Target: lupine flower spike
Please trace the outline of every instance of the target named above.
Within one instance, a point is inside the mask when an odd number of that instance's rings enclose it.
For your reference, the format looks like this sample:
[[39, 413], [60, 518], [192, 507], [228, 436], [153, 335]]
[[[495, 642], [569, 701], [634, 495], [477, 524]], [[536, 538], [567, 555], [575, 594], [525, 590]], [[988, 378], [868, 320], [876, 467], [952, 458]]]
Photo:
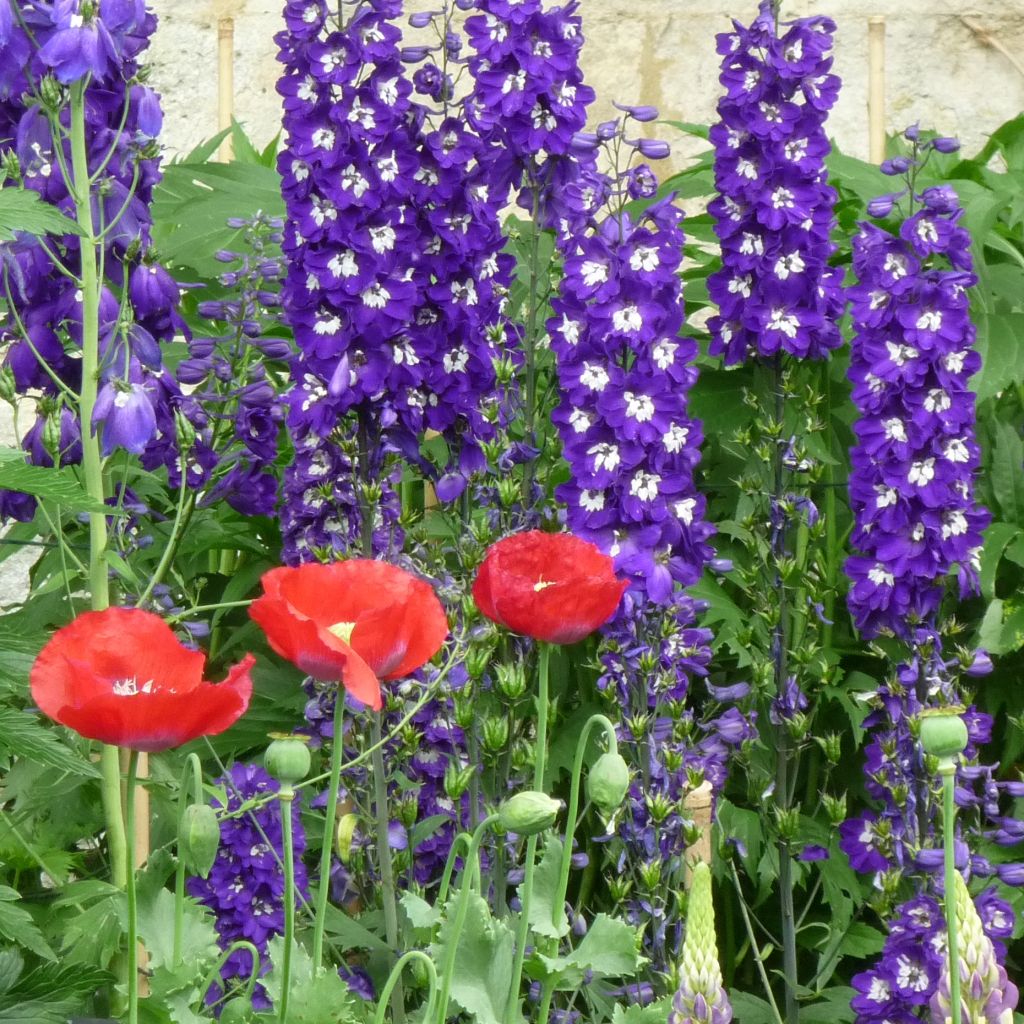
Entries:
[[[1019, 991], [998, 961], [993, 943], [985, 931], [982, 920], [960, 872], [955, 875], [956, 914], [960, 938], [961, 1020], [976, 1024], [1012, 1024]], [[949, 1024], [951, 1017], [949, 967], [943, 971], [938, 989], [931, 1001], [932, 1021], [936, 1024]]]
[[702, 862], [695, 865], [691, 884], [679, 984], [668, 1020], [668, 1024], [729, 1024], [732, 1018], [732, 1008], [725, 989], [719, 964], [715, 928], [711, 873], [707, 864]]

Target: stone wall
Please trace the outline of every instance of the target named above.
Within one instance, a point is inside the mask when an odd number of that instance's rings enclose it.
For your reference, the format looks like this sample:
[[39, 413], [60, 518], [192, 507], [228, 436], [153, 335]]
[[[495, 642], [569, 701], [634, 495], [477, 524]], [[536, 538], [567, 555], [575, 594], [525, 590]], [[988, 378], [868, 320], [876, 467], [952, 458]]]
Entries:
[[[963, 138], [968, 149], [975, 149], [995, 127], [1024, 109], [1024, 0], [802, 0], [785, 0], [783, 17], [827, 13], [839, 23], [835, 64], [846, 85], [830, 126], [843, 149], [856, 155], [867, 156], [867, 18], [883, 14], [887, 20], [887, 123], [895, 131], [914, 121]], [[595, 119], [609, 114], [612, 100], [658, 104], [666, 118], [705, 123], [712, 118], [718, 90], [714, 34], [728, 29], [730, 16], [749, 21], [757, 0], [581, 0], [587, 42], [584, 57], [587, 80], [599, 93]], [[279, 26], [282, 0], [150, 0], [162, 22], [151, 52], [154, 82], [164, 95], [169, 152], [182, 153], [216, 132], [217, 122], [217, 24], [220, 17], [233, 16], [236, 26], [236, 115], [258, 141], [267, 142], [278, 129], [274, 35]], [[437, 7], [433, 0], [408, 0], [409, 11]]]

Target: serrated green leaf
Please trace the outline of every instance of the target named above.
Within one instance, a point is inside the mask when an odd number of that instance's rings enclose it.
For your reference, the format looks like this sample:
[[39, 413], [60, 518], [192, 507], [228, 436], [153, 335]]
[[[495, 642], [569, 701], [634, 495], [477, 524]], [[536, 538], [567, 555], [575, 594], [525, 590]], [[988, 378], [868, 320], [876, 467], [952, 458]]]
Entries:
[[514, 936], [510, 925], [494, 918], [486, 901], [476, 894], [469, 895], [465, 926], [458, 937], [452, 936], [454, 918], [461, 893], [457, 893], [448, 902], [438, 942], [430, 949], [436, 963], [444, 963], [451, 942], [456, 942], [455, 969], [451, 991], [452, 999], [479, 1024], [516, 1024], [521, 1019], [516, 1011], [514, 1021], [506, 1019], [505, 1009], [511, 987], [514, 956]]
[[78, 1007], [77, 1001], [71, 1000], [59, 1000], [53, 1001], [31, 1000], [0, 1009], [0, 1024], [68, 1024], [69, 1017]]
[[45, 765], [59, 771], [85, 777], [98, 778], [99, 772], [94, 764], [86, 760], [61, 742], [52, 729], [43, 726], [35, 716], [7, 707], [0, 707], [0, 750], [5, 750], [11, 754]]
[[729, 998], [732, 1006], [734, 1019], [744, 1024], [767, 1024], [776, 1020], [776, 1016], [771, 1006], [765, 1000], [745, 992], [734, 990], [729, 993]]
[[669, 1018], [671, 999], [667, 997], [644, 1006], [635, 1003], [624, 1007], [620, 1004], [615, 1005], [612, 1016], [612, 1024], [663, 1024]]
[[[173, 943], [175, 908], [175, 895], [167, 889], [160, 889], [139, 904], [139, 933], [148, 952], [152, 967], [165, 967], [176, 972], [179, 967], [173, 961]], [[217, 956], [217, 935], [211, 914], [192, 900], [187, 900], [185, 905], [182, 949], [186, 977], [193, 978], [199, 970]]]
[[[556, 894], [559, 884], [563, 846], [561, 842], [553, 836], [549, 836], [546, 842], [543, 855], [534, 872], [533, 889], [529, 907], [529, 922], [531, 930], [536, 934], [551, 938], [561, 938], [569, 932], [570, 927], [563, 909], [555, 907]], [[558, 915], [559, 925], [554, 924], [556, 909], [560, 911]], [[523, 895], [521, 885], [518, 891], [521, 899]]]
[[598, 977], [627, 978], [635, 974], [639, 965], [636, 930], [622, 921], [603, 914], [597, 914], [580, 944], [565, 957], [539, 957], [551, 973], [560, 976], [562, 985], [574, 986], [580, 983], [587, 971]]
[[441, 919], [441, 911], [414, 893], [407, 891], [400, 895], [400, 903], [409, 921], [414, 928], [432, 929]]
[[45, 939], [29, 912], [17, 903], [20, 899], [20, 894], [14, 889], [0, 884], [0, 933], [24, 948], [47, 960], [55, 960], [56, 956]]
[[48, 204], [34, 191], [15, 187], [0, 188], [0, 240], [11, 240], [18, 231], [38, 236], [52, 235], [80, 235], [81, 231], [77, 224], [54, 207]]
[[93, 499], [79, 482], [71, 468], [49, 468], [30, 465], [25, 461], [25, 453], [17, 449], [3, 448], [0, 452], [0, 488], [16, 491], [54, 502], [76, 512], [105, 512], [112, 515], [117, 511]]
[[[356, 1019], [354, 999], [347, 985], [335, 971], [315, 971], [310, 957], [302, 945], [294, 944], [292, 954], [288, 1016], [289, 1024], [342, 1024]], [[279, 1005], [282, 990], [281, 965], [285, 947], [283, 937], [278, 936], [270, 941], [268, 949], [272, 970], [261, 980], [275, 1006]]]

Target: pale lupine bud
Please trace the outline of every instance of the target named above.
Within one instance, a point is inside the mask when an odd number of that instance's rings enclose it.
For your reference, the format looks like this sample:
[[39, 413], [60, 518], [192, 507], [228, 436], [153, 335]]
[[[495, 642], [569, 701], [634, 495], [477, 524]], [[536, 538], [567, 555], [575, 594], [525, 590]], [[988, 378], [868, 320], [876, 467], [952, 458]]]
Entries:
[[686, 932], [679, 977], [679, 987], [674, 997], [667, 1024], [729, 1024], [732, 1018], [732, 1008], [725, 990], [719, 964], [715, 929], [711, 874], [708, 865], [702, 862], [694, 867], [687, 911]]
[[[1013, 1011], [1018, 1001], [1018, 988], [1008, 979], [1005, 969], [999, 964], [992, 942], [985, 933], [982, 922], [962, 876], [957, 872], [955, 876], [956, 894], [955, 906], [959, 938], [961, 993], [961, 1020], [955, 1024], [1013, 1024]], [[952, 1019], [950, 999], [949, 968], [946, 964], [937, 990], [931, 1001], [932, 1024], [950, 1024]]]

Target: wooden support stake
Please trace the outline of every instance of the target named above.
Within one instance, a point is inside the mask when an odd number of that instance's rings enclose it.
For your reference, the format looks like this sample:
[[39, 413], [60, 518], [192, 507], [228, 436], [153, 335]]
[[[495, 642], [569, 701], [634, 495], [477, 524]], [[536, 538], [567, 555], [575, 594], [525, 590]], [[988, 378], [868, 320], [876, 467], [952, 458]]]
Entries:
[[881, 164], [886, 157], [886, 99], [885, 76], [886, 38], [886, 21], [884, 16], [870, 16], [868, 20], [868, 54], [869, 72], [868, 95], [869, 145], [869, 158], [872, 163]]
[[[146, 864], [151, 851], [149, 792], [142, 783], [149, 778], [149, 755], [143, 752], [139, 754], [136, 773], [137, 781], [134, 798], [135, 810], [135, 835], [126, 837], [133, 851], [132, 860], [136, 871]], [[148, 954], [141, 940], [138, 948], [139, 997], [149, 996]], [[126, 773], [128, 768], [128, 750], [121, 749], [121, 763], [122, 773]], [[127, 797], [127, 786], [122, 781], [122, 805]]]
[[[218, 131], [222, 131], [231, 127], [234, 115], [234, 18], [224, 17], [218, 20]], [[230, 135], [222, 143], [219, 150], [219, 159], [224, 162], [233, 160], [233, 143]]]
[[706, 781], [686, 796], [684, 803], [685, 809], [700, 830], [700, 837], [695, 844], [689, 847], [686, 852], [687, 874], [688, 880], [690, 875], [690, 866], [697, 862], [703, 862], [710, 865], [712, 860], [712, 844], [711, 840], [712, 818], [713, 790], [710, 782]]

